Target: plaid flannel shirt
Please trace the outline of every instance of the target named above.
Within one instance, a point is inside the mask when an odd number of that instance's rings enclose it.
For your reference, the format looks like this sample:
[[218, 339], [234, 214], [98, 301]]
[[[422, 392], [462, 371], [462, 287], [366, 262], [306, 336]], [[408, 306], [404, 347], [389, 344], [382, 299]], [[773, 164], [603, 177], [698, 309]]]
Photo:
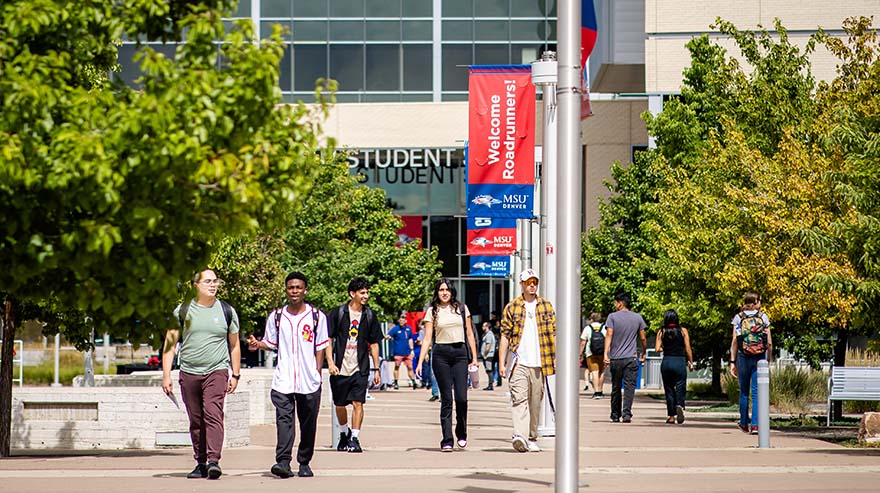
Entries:
[[[535, 313], [536, 317], [541, 358], [541, 367], [544, 375], [550, 375], [555, 374], [555, 349], [556, 315], [552, 303], [538, 295]], [[505, 306], [501, 322], [501, 334], [507, 338], [509, 342], [508, 350], [513, 352], [517, 351], [524, 328], [526, 319], [525, 299], [521, 296], [512, 300]]]

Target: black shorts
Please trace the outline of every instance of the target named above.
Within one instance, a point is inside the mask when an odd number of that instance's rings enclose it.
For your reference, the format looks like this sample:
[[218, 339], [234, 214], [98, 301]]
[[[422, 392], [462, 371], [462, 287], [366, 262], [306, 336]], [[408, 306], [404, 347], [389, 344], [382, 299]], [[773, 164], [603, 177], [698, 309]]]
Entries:
[[362, 375], [359, 372], [349, 376], [330, 375], [330, 384], [334, 406], [345, 406], [355, 402], [365, 403], [366, 399], [368, 376]]

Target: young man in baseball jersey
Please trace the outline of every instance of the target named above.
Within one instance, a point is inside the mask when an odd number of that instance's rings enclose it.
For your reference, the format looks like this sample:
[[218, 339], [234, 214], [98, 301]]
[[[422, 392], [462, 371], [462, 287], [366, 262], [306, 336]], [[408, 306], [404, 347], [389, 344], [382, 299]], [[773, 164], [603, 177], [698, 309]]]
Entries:
[[307, 290], [307, 278], [300, 272], [290, 272], [285, 281], [288, 304], [270, 313], [267, 319], [264, 338], [258, 341], [252, 335], [247, 339], [250, 351], [261, 349], [277, 351], [278, 359], [273, 378], [270, 396], [276, 410], [277, 443], [276, 448], [276, 464], [272, 466], [271, 473], [282, 478], [287, 478], [293, 475], [290, 465], [295, 434], [294, 415], [298, 417], [301, 436], [297, 453], [298, 477], [312, 477], [313, 473], [309, 465], [313, 456], [322, 382], [321, 370], [329, 343], [326, 315], [303, 301]]

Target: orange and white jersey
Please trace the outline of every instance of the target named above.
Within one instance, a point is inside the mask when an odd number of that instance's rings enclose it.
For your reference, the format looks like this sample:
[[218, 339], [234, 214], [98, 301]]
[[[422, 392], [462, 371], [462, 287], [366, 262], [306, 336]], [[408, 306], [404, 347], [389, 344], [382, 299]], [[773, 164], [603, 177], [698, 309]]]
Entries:
[[270, 347], [277, 349], [278, 360], [273, 377], [272, 389], [284, 394], [298, 393], [303, 394], [313, 393], [320, 389], [322, 379], [320, 371], [317, 367], [316, 352], [325, 350], [329, 343], [326, 315], [318, 309], [318, 322], [316, 328], [311, 305], [304, 304], [305, 309], [299, 314], [291, 314], [286, 307], [282, 308], [278, 327], [276, 328], [276, 311], [271, 312], [266, 320], [265, 334], [262, 340]]

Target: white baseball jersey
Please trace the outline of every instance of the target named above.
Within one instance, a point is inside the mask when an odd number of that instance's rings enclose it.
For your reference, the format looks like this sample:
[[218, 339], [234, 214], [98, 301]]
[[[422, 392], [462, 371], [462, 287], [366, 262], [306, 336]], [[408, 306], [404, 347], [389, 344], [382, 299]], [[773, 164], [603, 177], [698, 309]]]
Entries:
[[313, 393], [320, 389], [322, 379], [315, 356], [316, 352], [324, 350], [329, 343], [326, 314], [318, 310], [318, 326], [313, 328], [314, 322], [311, 305], [304, 304], [305, 309], [301, 313], [294, 315], [289, 312], [287, 306], [281, 309], [281, 316], [279, 326], [276, 330], [276, 310], [272, 311], [267, 319], [263, 341], [273, 349], [277, 349], [278, 359], [273, 376], [272, 389], [284, 394], [298, 393], [303, 394]]

